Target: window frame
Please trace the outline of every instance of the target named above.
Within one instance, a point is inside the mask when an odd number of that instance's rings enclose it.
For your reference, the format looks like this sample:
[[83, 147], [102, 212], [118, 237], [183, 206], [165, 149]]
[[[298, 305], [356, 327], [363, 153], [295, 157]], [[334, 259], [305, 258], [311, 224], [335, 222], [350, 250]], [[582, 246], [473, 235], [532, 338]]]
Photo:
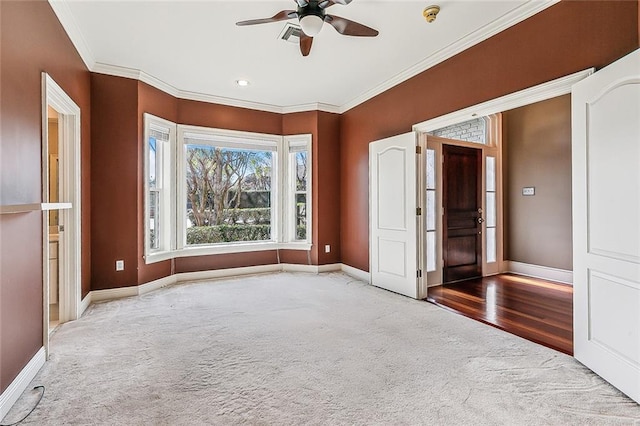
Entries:
[[[175, 183], [175, 165], [173, 161], [176, 142], [176, 124], [172, 122], [148, 113], [143, 113], [144, 131], [143, 149], [144, 153], [143, 179], [144, 195], [144, 253], [146, 264], [171, 258], [175, 244], [175, 234], [173, 225], [175, 221], [174, 187]], [[154, 225], [158, 231], [159, 239], [158, 248], [154, 249], [150, 248], [150, 194], [151, 190], [148, 178], [150, 170], [149, 140], [152, 130], [169, 133], [169, 141], [162, 141], [162, 146], [156, 142], [156, 153], [160, 147], [160, 170], [156, 169], [156, 180], [160, 174], [160, 182], [157, 181], [155, 192], [159, 195], [156, 205], [156, 216], [162, 219]]]
[[[285, 174], [283, 182], [287, 191], [283, 191], [284, 200], [283, 201], [284, 211], [282, 215], [284, 223], [282, 241], [287, 244], [311, 244], [312, 238], [312, 180], [313, 172], [312, 149], [312, 134], [284, 136], [282, 154], [287, 158], [281, 163], [287, 166], [282, 168]], [[296, 190], [296, 170], [297, 164], [294, 159], [296, 152], [306, 152], [307, 156], [307, 164], [306, 191], [304, 191], [306, 198], [306, 221], [307, 227], [305, 240], [296, 240], [296, 195], [303, 192]], [[298, 147], [303, 147], [306, 149], [291, 151]]]
[[[177, 226], [178, 236], [176, 249], [178, 252], [176, 257], [206, 254], [227, 253], [260, 250], [267, 250], [274, 249], [274, 245], [278, 242], [279, 218], [280, 205], [278, 198], [278, 194], [280, 186], [279, 169], [280, 158], [278, 154], [281, 147], [281, 136], [211, 128], [187, 125], [178, 125], [177, 174], [178, 183], [177, 188]], [[186, 183], [185, 145], [188, 145], [186, 138], [201, 139], [203, 145], [234, 148], [263, 146], [274, 152], [273, 161], [271, 203], [271, 240], [207, 244], [190, 246], [186, 244]]]

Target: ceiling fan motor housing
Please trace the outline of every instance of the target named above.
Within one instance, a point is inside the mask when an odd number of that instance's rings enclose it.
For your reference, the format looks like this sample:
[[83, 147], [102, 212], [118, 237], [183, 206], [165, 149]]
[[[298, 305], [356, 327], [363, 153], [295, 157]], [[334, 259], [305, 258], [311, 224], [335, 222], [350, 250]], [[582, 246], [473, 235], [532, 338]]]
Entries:
[[307, 5], [302, 7], [298, 5], [297, 12], [298, 16], [301, 18], [305, 16], [312, 15], [318, 16], [324, 20], [325, 13], [326, 13], [325, 9], [320, 7], [320, 0], [309, 0]]

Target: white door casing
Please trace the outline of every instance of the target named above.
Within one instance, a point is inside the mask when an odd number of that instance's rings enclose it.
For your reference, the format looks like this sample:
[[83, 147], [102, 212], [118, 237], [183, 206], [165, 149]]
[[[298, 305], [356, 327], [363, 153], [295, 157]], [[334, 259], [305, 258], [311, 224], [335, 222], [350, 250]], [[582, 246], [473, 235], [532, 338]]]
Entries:
[[[59, 223], [65, 227], [60, 233], [58, 251], [60, 274], [58, 283], [60, 292], [59, 305], [59, 317], [61, 323], [77, 319], [80, 315], [81, 281], [81, 155], [80, 151], [81, 137], [81, 112], [79, 107], [49, 75], [42, 72], [42, 124], [43, 134], [42, 155], [42, 192], [43, 200], [48, 200], [49, 185], [48, 156], [48, 125], [47, 116], [48, 106], [59, 112], [59, 174], [60, 186], [59, 201], [71, 204], [72, 208], [59, 211]], [[48, 358], [49, 332], [49, 270], [48, 266], [49, 252], [48, 212], [43, 212], [43, 342]]]
[[596, 73], [573, 87], [572, 100], [572, 117], [574, 294], [574, 352], [577, 359], [637, 402], [640, 402], [640, 49], [632, 53]]
[[418, 204], [417, 189], [418, 163], [416, 159], [416, 136], [414, 132], [392, 137], [371, 143], [369, 147], [370, 185], [370, 263], [371, 283], [376, 286], [414, 298], [419, 298], [422, 280], [419, 271], [421, 262], [419, 258], [421, 251], [418, 246], [420, 225], [420, 216], [415, 215]]

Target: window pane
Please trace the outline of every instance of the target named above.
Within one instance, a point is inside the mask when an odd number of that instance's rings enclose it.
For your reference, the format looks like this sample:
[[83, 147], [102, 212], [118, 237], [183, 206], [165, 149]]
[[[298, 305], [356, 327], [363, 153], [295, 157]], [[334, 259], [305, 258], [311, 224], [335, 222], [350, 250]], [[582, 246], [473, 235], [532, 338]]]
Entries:
[[486, 232], [487, 250], [487, 263], [492, 263], [496, 261], [496, 228], [488, 228]]
[[307, 169], [308, 171], [307, 162], [307, 151], [303, 152], [299, 152], [295, 153], [295, 163], [296, 171], [295, 169], [296, 187], [296, 191], [307, 191]]
[[426, 149], [427, 159], [427, 172], [426, 189], [435, 189], [435, 151], [431, 149]]
[[159, 200], [158, 193], [154, 191], [150, 191], [149, 196], [149, 248], [153, 250], [154, 249], [158, 249], [159, 245], [159, 239], [160, 237], [159, 232], [160, 228], [159, 223], [159, 217], [158, 202]]
[[430, 231], [435, 230], [436, 226], [436, 215], [435, 210], [436, 212], [435, 197], [435, 190], [428, 190], [426, 196], [427, 194], [427, 205], [426, 226], [426, 230]]
[[191, 144], [185, 146], [186, 176], [187, 245], [226, 243], [230, 242], [271, 240], [271, 187], [273, 176], [273, 151], [244, 150]]
[[494, 192], [496, 191], [496, 186], [495, 181], [496, 183], [495, 168], [495, 157], [486, 157], [486, 190]]
[[426, 240], [427, 246], [427, 263], [426, 268], [427, 272], [436, 271], [436, 240], [434, 231], [426, 232], [427, 242]]
[[307, 236], [307, 209], [306, 194], [296, 194], [295, 218], [295, 224], [296, 228], [295, 237], [296, 240], [306, 240]]
[[496, 194], [493, 192], [486, 192], [486, 227], [496, 227]]
[[148, 170], [149, 188], [155, 188], [157, 184], [157, 144], [156, 138], [150, 137], [148, 147], [149, 145], [149, 159]]

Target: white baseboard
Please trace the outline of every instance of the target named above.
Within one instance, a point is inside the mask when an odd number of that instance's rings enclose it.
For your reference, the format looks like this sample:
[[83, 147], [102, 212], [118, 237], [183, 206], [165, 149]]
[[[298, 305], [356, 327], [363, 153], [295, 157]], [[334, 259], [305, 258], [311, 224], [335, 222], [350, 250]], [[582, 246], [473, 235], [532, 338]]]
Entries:
[[82, 316], [86, 310], [90, 305], [92, 301], [92, 294], [90, 291], [81, 301], [80, 305], [79, 306], [78, 318]]
[[282, 271], [282, 265], [276, 264], [269, 265], [265, 265], [246, 267], [202, 271], [182, 273], [175, 274], [176, 283], [212, 279], [223, 278], [237, 276], [257, 274]]
[[342, 269], [342, 264], [340, 263], [334, 263], [336, 264], [331, 264], [321, 265], [317, 266], [317, 272], [319, 273], [330, 272], [341, 271]]
[[283, 272], [300, 272], [313, 273], [317, 274], [319, 273], [337, 271], [341, 270], [341, 264], [315, 265], [291, 264], [281, 264]]
[[110, 289], [99, 290], [95, 290], [90, 292], [91, 298], [91, 303], [102, 301], [110, 300], [127, 297], [136, 296], [138, 295], [138, 286], [133, 286], [129, 287], [125, 287]]
[[353, 267], [345, 264], [341, 264], [341, 270], [345, 273], [355, 278], [370, 284], [371, 283], [370, 278], [370, 273]]
[[7, 388], [0, 396], [0, 420], [4, 418], [11, 408], [26, 389], [35, 376], [45, 363], [46, 359], [45, 349], [42, 346]]
[[142, 295], [169, 285], [175, 284], [177, 281], [176, 275], [171, 275], [173, 276], [164, 277], [141, 285], [137, 287], [138, 289], [138, 295]]
[[553, 268], [537, 265], [523, 263], [514, 261], [504, 261], [505, 272], [509, 272], [517, 274], [559, 282], [567, 284], [573, 285], [573, 272], [566, 270]]

